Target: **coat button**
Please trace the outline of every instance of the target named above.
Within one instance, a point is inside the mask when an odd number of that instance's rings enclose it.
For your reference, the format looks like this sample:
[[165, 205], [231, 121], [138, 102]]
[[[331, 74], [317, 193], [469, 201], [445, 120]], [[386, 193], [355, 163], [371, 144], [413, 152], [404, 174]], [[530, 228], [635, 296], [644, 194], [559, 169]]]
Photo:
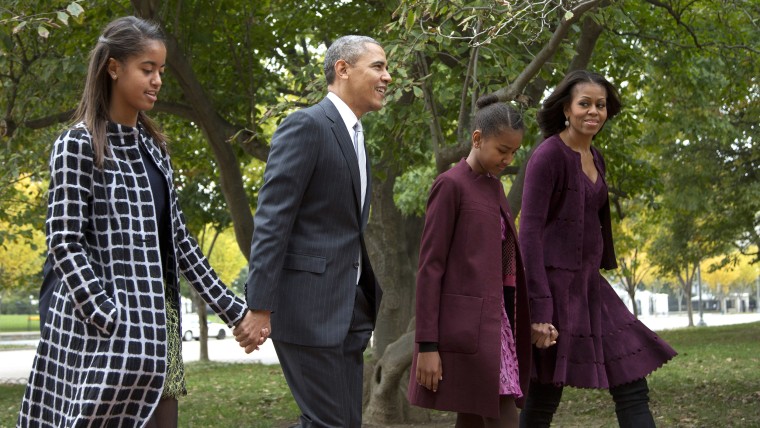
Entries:
[[354, 262], [353, 265], [354, 268], [357, 269], [359, 268], [359, 262], [357, 261], [358, 262]]

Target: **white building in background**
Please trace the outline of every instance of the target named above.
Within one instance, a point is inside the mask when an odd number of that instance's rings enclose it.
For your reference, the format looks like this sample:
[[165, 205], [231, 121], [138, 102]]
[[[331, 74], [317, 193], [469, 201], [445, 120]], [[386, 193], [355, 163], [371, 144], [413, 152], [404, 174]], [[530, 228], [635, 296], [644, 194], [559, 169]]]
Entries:
[[183, 296], [180, 296], [180, 307], [181, 313], [185, 314], [188, 313], [195, 313], [195, 310], [194, 305], [191, 299]]
[[[639, 316], [662, 315], [668, 315], [669, 311], [668, 302], [668, 294], [664, 293], [653, 293], [648, 290], [640, 290], [635, 293], [636, 304]], [[617, 283], [611, 283], [613, 288], [621, 299], [632, 313], [633, 311], [630, 297], [621, 284]]]
[[[711, 311], [718, 311], [721, 313], [739, 313], [750, 312], [751, 302], [751, 293], [747, 292], [731, 292], [726, 295], [719, 297], [708, 291], [703, 291], [702, 295], [703, 309]], [[693, 293], [692, 300], [694, 306], [698, 308], [698, 301], [699, 297], [697, 293]]]

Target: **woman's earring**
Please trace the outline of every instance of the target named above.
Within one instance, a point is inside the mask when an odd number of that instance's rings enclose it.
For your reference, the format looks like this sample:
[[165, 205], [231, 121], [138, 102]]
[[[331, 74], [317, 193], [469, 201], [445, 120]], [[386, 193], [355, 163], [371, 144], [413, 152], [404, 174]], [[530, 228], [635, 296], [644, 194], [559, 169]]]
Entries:
[[568, 119], [566, 118], [565, 122], [564, 123], [565, 127], [568, 127], [570, 124]]

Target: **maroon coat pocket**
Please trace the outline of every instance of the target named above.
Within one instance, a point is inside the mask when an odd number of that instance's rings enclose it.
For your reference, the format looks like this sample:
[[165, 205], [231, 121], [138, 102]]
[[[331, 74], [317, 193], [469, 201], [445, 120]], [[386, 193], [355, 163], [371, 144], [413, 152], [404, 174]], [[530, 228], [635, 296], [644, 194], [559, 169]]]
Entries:
[[439, 314], [439, 351], [469, 354], [478, 352], [481, 317], [483, 304], [483, 298], [471, 296], [450, 294], [442, 294]]

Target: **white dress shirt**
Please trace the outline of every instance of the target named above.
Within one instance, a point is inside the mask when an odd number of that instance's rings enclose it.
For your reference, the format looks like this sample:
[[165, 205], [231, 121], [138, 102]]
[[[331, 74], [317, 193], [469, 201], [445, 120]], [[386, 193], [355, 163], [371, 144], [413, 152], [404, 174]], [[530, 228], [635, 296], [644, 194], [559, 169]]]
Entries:
[[[339, 96], [332, 92], [328, 92], [327, 97], [336, 107], [344, 122], [349, 135], [353, 142], [355, 132], [354, 127], [359, 120], [350, 108]], [[364, 142], [364, 132], [359, 132], [357, 145], [356, 149], [360, 176], [361, 209], [363, 209], [366, 195], [367, 185], [366, 154]], [[361, 255], [358, 256], [359, 267], [357, 275], [357, 283], [361, 273], [362, 268], [361, 263]]]

